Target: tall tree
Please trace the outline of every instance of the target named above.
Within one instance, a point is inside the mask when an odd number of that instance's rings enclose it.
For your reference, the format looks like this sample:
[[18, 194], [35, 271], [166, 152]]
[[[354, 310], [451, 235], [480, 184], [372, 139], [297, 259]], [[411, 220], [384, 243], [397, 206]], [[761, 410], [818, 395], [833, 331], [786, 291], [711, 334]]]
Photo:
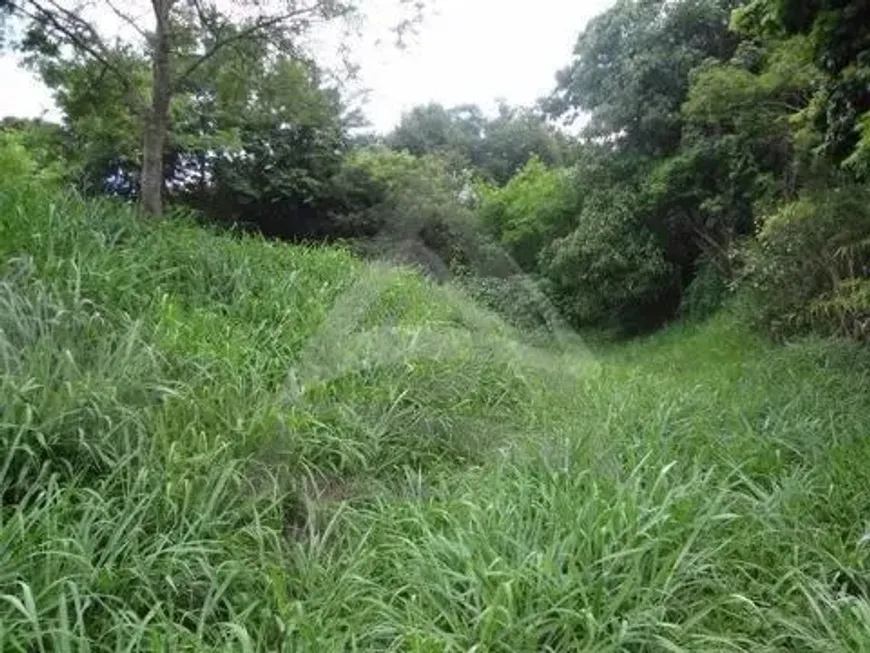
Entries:
[[[203, 65], [174, 96], [170, 108], [171, 122], [164, 151], [163, 168], [167, 199], [196, 207], [207, 218], [221, 222], [241, 222], [283, 237], [306, 236], [332, 228], [327, 213], [333, 208], [331, 178], [338, 173], [347, 145], [347, 131], [357, 117], [344, 103], [338, 89], [326, 85], [315, 63], [269, 55], [262, 43], [249, 42], [243, 52], [229, 48]], [[140, 195], [141, 141], [137, 136], [143, 132], [143, 117], [134, 113], [124, 102], [123, 89], [114, 76], [100, 74], [100, 64], [86, 57], [69, 65], [42, 65], [41, 70], [63, 112], [67, 147], [66, 176], [86, 191], [114, 193], [133, 199]], [[147, 63], [141, 56], [117, 62], [142, 71], [142, 82], [148, 84]]]
[[592, 20], [578, 39], [571, 64], [557, 74], [557, 89], [545, 103], [552, 115], [571, 120], [585, 113], [591, 117], [585, 133], [589, 136], [613, 140], [641, 154], [656, 157], [670, 154], [679, 146], [681, 134], [680, 108], [688, 93], [690, 72], [707, 58], [729, 59], [739, 39], [728, 29], [730, 13], [739, 0], [619, 0], [614, 7]]
[[[80, 6], [64, 0], [0, 0], [7, 10], [27, 21], [28, 27], [22, 46], [43, 56], [62, 60], [74, 55], [97, 61], [104, 73], [113, 75], [124, 88], [128, 99], [144, 118], [141, 165], [141, 207], [146, 216], [158, 216], [162, 213], [163, 165], [172, 100], [197, 72], [227, 50], [241, 48], [251, 43], [263, 44], [267, 56], [274, 58], [298, 52], [298, 37], [318, 24], [350, 17], [359, 11], [359, 0], [150, 0], [150, 26], [132, 11], [127, 11], [113, 0], [98, 0], [93, 6], [92, 16]], [[117, 61], [118, 42], [104, 26], [111, 15], [126, 30], [140, 38], [150, 63], [150, 90], [143, 89], [139, 79]]]
[[598, 185], [588, 184], [583, 200], [573, 209], [573, 232], [552, 241], [538, 256], [537, 265], [559, 295], [568, 299], [565, 308], [579, 322], [605, 318], [628, 328], [650, 327], [677, 311], [682, 294], [698, 275], [700, 257], [711, 248], [722, 250], [734, 233], [747, 230], [748, 192], [756, 171], [730, 155], [737, 144], [717, 143], [715, 148], [692, 133], [698, 128], [687, 120], [683, 107], [689, 95], [693, 73], [710, 60], [729, 61], [741, 39], [729, 29], [731, 13], [740, 0], [617, 0], [613, 7], [591, 21], [579, 37], [569, 66], [557, 74], [557, 88], [542, 104], [551, 116], [570, 122], [584, 115], [588, 120], [583, 132], [587, 146], [577, 183], [598, 168], [607, 171]]

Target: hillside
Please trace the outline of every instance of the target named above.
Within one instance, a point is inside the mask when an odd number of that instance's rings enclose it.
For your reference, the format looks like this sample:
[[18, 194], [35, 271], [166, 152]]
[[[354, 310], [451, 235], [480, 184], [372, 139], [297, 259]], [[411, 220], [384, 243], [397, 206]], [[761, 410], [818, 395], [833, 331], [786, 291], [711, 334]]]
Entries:
[[339, 249], [313, 249], [213, 233], [179, 219], [148, 226], [118, 204], [55, 196], [26, 185], [0, 192], [0, 650], [4, 651], [853, 651], [870, 650], [867, 526], [870, 513], [870, 356], [859, 346], [814, 338], [776, 347], [760, 340], [723, 313], [703, 325], [680, 325], [632, 344], [586, 347], [578, 336], [533, 344], [449, 286], [436, 286], [410, 271], [364, 264]]

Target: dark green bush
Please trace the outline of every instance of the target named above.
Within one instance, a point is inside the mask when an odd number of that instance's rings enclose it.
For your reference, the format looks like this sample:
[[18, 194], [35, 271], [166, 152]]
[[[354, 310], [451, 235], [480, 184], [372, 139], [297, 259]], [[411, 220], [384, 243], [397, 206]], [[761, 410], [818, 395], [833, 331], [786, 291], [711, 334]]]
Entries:
[[374, 148], [357, 152], [347, 165], [363, 174], [381, 189], [379, 200], [354, 218], [358, 223], [367, 225], [367, 232], [357, 234], [356, 250], [363, 254], [421, 267], [429, 274], [444, 281], [452, 275], [452, 271], [458, 267], [475, 271], [488, 266], [488, 260], [499, 253], [487, 248], [483, 232], [466, 199], [470, 190], [469, 179], [450, 171], [446, 161], [436, 156], [417, 157], [409, 153]]
[[540, 253], [553, 239], [568, 234], [576, 223], [582, 206], [580, 195], [572, 169], [560, 168], [549, 168], [536, 158], [532, 158], [506, 185], [500, 188], [485, 186], [479, 187], [480, 201], [478, 212], [480, 220], [495, 236], [522, 269], [529, 272], [538, 270], [537, 260]]
[[539, 259], [548, 290], [569, 321], [578, 326], [595, 326], [626, 334], [645, 330], [659, 325], [673, 314], [680, 293], [674, 269], [667, 261], [653, 234], [643, 227], [632, 210], [631, 197], [610, 197], [602, 195], [588, 199], [576, 229], [566, 237], [554, 240], [542, 252]]

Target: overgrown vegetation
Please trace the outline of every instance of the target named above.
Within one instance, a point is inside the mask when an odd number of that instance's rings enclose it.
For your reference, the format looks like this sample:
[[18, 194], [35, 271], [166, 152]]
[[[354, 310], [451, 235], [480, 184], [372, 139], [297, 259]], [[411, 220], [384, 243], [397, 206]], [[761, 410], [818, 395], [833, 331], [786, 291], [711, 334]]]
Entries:
[[[97, 41], [74, 10], [51, 22], [62, 4], [0, 2], [0, 9], [28, 27], [17, 44], [56, 94], [64, 124], [8, 119], [0, 127], [0, 651], [673, 651], [867, 651], [870, 640], [870, 444], [865, 436], [870, 417], [870, 221], [866, 11], [862, 3], [786, 0], [621, 0], [586, 27], [554, 93], [535, 108], [502, 107], [493, 117], [472, 106], [416, 108], [387, 136], [353, 134], [359, 117], [277, 23], [253, 24], [203, 3], [160, 0], [163, 35], [134, 44]], [[170, 91], [158, 197], [167, 201], [166, 220], [149, 221], [143, 139], [155, 116], [132, 100], [152, 86], [153, 44], [168, 40]], [[553, 123], [588, 113], [583, 134], [570, 138]], [[326, 21], [358, 6], [317, 0]]]
[[[362, 118], [313, 60], [284, 43], [270, 46], [271, 28], [252, 32], [227, 13], [217, 24], [170, 2], [175, 77], [163, 155], [164, 196], [172, 206], [193, 209], [207, 221], [296, 241], [350, 243], [356, 252], [415, 263], [441, 280], [460, 277], [495, 307], [507, 304], [495, 296], [534, 284], [567, 324], [628, 335], [651, 331], [681, 315], [709, 315], [724, 303], [737, 301], [754, 326], [778, 339], [813, 330], [865, 340], [870, 322], [866, 217], [867, 85], [865, 10], [860, 2], [810, 4], [781, 0], [682, 0], [678, 2], [622, 0], [590, 22], [579, 37], [571, 64], [558, 74], [555, 91], [535, 108], [501, 106], [493, 117], [473, 105], [416, 107], [389, 135], [358, 134]], [[150, 116], [130, 98], [148, 89], [152, 51], [143, 44], [100, 45], [98, 53], [51, 24], [46, 17], [27, 23], [25, 5], [6, 4], [24, 29], [18, 45], [54, 93], [66, 117], [62, 126], [8, 120], [4, 131], [16, 133], [35, 161], [49, 163], [85, 193], [140, 199], [143, 173], [142, 136]], [[589, 122], [577, 136], [567, 136], [553, 120], [572, 121], [584, 113]], [[356, 3], [320, 2], [333, 18], [359, 9]], [[193, 65], [203, 47], [217, 48], [200, 64]], [[525, 290], [512, 303], [528, 304]]]
[[865, 516], [870, 505], [867, 356], [858, 346], [811, 339], [785, 349], [762, 343], [724, 315], [702, 326], [675, 327], [649, 340], [593, 352], [566, 338], [531, 343], [449, 286], [438, 287], [412, 272], [358, 262], [341, 250], [282, 245], [205, 231], [180, 217], [152, 226], [112, 201], [80, 200], [5, 169], [0, 186], [0, 396], [4, 397], [0, 419], [0, 646], [4, 650], [346, 650], [677, 650], [806, 651], [861, 650], [870, 634]]

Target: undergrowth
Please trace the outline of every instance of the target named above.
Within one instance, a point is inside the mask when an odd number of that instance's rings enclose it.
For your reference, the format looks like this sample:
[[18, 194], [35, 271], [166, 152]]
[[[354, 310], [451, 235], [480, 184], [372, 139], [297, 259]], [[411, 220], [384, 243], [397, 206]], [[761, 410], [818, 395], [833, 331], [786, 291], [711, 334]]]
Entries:
[[772, 348], [723, 315], [625, 345], [587, 348], [575, 338], [530, 342], [449, 286], [437, 287], [409, 271], [363, 264], [342, 250], [292, 247], [208, 232], [181, 219], [148, 226], [122, 207], [24, 188], [1, 188], [0, 204], [0, 651], [870, 651], [869, 546], [870, 470], [868, 353], [857, 346], [818, 339]]

